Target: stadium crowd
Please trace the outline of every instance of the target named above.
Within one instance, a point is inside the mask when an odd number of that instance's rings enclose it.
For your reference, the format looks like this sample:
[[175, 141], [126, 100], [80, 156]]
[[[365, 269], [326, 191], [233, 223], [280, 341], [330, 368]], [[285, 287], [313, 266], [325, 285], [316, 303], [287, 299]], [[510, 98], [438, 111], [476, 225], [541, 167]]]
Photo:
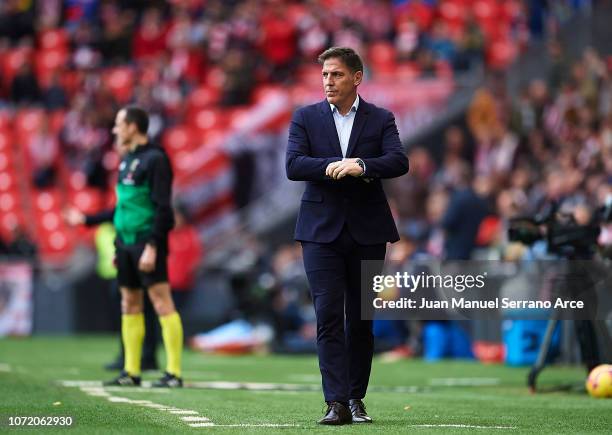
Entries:
[[[14, 143], [25, 150], [25, 165], [33, 172], [32, 182], [37, 189], [86, 186], [106, 191], [116, 158], [113, 153], [109, 131], [115, 111], [125, 103], [136, 102], [152, 114], [150, 135], [157, 140], [169, 126], [194, 124], [195, 111], [207, 106], [222, 111], [232, 107], [249, 105], [254, 92], [266, 84], [277, 83], [290, 86], [303, 79], [317, 54], [330, 45], [349, 45], [366, 56], [370, 75], [393, 73], [402, 67], [415, 77], [439, 74], [480, 64], [485, 58], [493, 66], [509, 61], [526, 41], [527, 10], [521, 2], [480, 1], [483, 6], [468, 14], [472, 0], [391, 2], [367, 0], [357, 2], [313, 0], [305, 2], [272, 0], [222, 1], [64, 1], [52, 0], [36, 2], [9, 0], [0, 5], [0, 101], [3, 141]], [[19, 161], [11, 159], [7, 163], [18, 171]]]
[[[467, 128], [452, 126], [445, 133], [444, 154], [440, 160], [424, 147], [416, 146], [409, 149], [410, 174], [392, 182], [389, 188], [403, 240], [391, 247], [389, 258], [401, 263], [417, 256], [469, 258], [477, 247], [486, 249], [488, 258], [516, 258], [521, 251], [505, 239], [508, 219], [515, 214], [532, 212], [550, 199], [592, 208], [609, 193], [612, 170], [612, 97], [611, 64], [590, 48], [578, 62], [568, 61], [559, 42], [549, 41], [550, 56], [555, 62], [549, 78], [529, 82], [515, 99], [507, 93], [503, 70], [533, 38], [540, 37], [555, 24], [544, 2], [481, 0], [361, 0], [257, 1], [185, 0], [165, 1], [43, 0], [36, 2], [9, 0], [0, 3], [0, 169], [14, 178], [0, 177], [1, 234], [9, 245], [29, 231], [45, 252], [50, 250], [39, 235], [49, 223], [45, 214], [27, 210], [37, 193], [60, 190], [60, 199], [51, 194], [55, 210], [84, 192], [97, 200], [84, 205], [91, 212], [113, 202], [108, 188], [117, 162], [109, 130], [118, 107], [133, 101], [151, 113], [150, 135], [164, 144], [164, 132], [172, 126], [194, 123], [194, 110], [210, 108], [231, 113], [232, 108], [248, 106], [259, 88], [274, 82], [289, 88], [304, 78], [317, 54], [330, 45], [347, 45], [363, 53], [369, 77], [408, 71], [417, 78], [456, 73], [485, 64], [491, 73], [489, 81], [476, 94], [467, 113]], [[231, 282], [244, 315], [254, 317], [266, 312], [281, 339], [288, 335], [297, 347], [313, 340], [313, 317], [301, 268], [300, 250], [289, 244], [268, 253], [265, 244], [255, 241], [243, 249], [253, 258]], [[16, 176], [30, 170], [31, 180]], [[272, 310], [253, 310], [259, 305]], [[554, 9], [567, 2], [555, 2]]]

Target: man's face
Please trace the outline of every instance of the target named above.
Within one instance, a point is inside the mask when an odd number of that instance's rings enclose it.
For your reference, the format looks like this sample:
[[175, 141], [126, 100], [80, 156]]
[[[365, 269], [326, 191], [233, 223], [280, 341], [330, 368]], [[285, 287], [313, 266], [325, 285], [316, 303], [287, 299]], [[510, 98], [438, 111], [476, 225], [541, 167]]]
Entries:
[[133, 136], [135, 132], [136, 128], [134, 124], [128, 124], [125, 119], [126, 114], [125, 110], [121, 109], [117, 114], [115, 119], [115, 123], [112, 131], [116, 136], [116, 140], [119, 146], [119, 147], [129, 145]]
[[323, 62], [322, 74], [324, 89], [327, 101], [331, 104], [338, 106], [344, 106], [352, 104], [355, 98], [356, 90], [362, 79], [363, 74], [360, 70], [354, 73], [338, 58], [329, 58]]

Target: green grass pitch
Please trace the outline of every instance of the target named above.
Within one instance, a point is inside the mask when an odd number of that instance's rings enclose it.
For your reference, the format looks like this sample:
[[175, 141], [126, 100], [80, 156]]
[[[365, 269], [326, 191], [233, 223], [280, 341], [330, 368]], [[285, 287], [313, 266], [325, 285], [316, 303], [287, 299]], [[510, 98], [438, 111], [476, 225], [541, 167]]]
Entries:
[[[323, 407], [316, 357], [263, 356], [211, 356], [187, 351], [184, 356], [184, 375], [186, 382], [196, 385], [179, 390], [131, 389], [69, 386], [59, 385], [59, 380], [92, 381], [108, 379], [111, 375], [100, 367], [113, 358], [117, 348], [116, 338], [83, 336], [64, 338], [42, 337], [0, 340], [0, 433], [72, 433], [95, 434], [131, 433], [147, 434], [188, 433], [402, 433], [555, 433], [609, 433], [612, 429], [612, 400], [589, 398], [580, 387], [586, 374], [579, 367], [548, 367], [541, 376], [538, 384], [545, 388], [573, 384], [575, 389], [530, 395], [525, 386], [527, 369], [453, 361], [431, 364], [416, 360], [386, 363], [375, 360], [366, 405], [375, 422], [364, 426], [323, 427], [316, 425]], [[75, 424], [70, 428], [54, 427], [10, 428], [7, 424], [9, 416], [60, 416], [73, 416]], [[275, 386], [259, 384], [255, 390], [233, 389], [234, 385], [220, 382], [292, 384], [298, 388], [264, 390]], [[204, 388], [203, 382], [212, 382], [229, 389]], [[144, 380], [154, 380], [159, 373], [144, 373]], [[472, 382], [478, 385], [455, 385]]]

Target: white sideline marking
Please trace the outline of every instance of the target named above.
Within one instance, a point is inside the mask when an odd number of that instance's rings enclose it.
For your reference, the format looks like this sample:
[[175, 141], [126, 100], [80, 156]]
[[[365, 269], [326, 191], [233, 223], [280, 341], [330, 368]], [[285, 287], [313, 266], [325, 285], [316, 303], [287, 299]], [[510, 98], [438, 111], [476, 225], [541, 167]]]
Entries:
[[[88, 395], [96, 397], [105, 397], [109, 402], [116, 403], [122, 403], [141, 406], [158, 410], [158, 411], [167, 412], [174, 415], [189, 415], [180, 418], [186, 422], [190, 421], [195, 422], [208, 422], [206, 423], [192, 423], [195, 424], [202, 424], [208, 426], [215, 426], [208, 417], [199, 416], [197, 411], [178, 408], [173, 406], [169, 406], [155, 403], [149, 400], [136, 400], [123, 397], [110, 395], [103, 387], [97, 386], [91, 386], [91, 384], [86, 384], [87, 386], [81, 386], [79, 389]], [[69, 381], [67, 382], [59, 382], [64, 385], [68, 384], [73, 385], [75, 384]], [[128, 392], [126, 387], [123, 391]]]
[[419, 425], [409, 425], [412, 427], [429, 427], [433, 428], [435, 427], [456, 428], [482, 429], [517, 429], [517, 426], [484, 426], [476, 425], [454, 424], [421, 424]]
[[110, 393], [104, 392], [88, 392], [87, 394], [91, 395], [92, 396], [102, 397], [106, 397], [110, 396]]
[[[279, 424], [267, 423], [263, 423], [261, 424], [212, 424], [209, 426], [220, 427], [300, 427], [300, 425], [294, 424]], [[194, 425], [189, 425], [192, 426]]]
[[7, 373], [12, 371], [12, 369], [10, 365], [6, 363], [0, 363], [0, 372], [7, 372]]
[[149, 381], [143, 381], [141, 387], [115, 386], [104, 386], [101, 381], [64, 380], [59, 380], [58, 384], [65, 387], [77, 387], [91, 389], [97, 389], [101, 391], [119, 392], [128, 393], [144, 393], [148, 394], [153, 393], [167, 394], [171, 391], [166, 388], [152, 388], [152, 383]]
[[132, 401], [131, 399], [115, 396], [110, 396], [107, 398], [110, 402], [127, 403], [132, 403]]
[[165, 410], [170, 408], [168, 406], [154, 403], [146, 403], [148, 404], [143, 404], [142, 406], [156, 409]]
[[190, 423], [189, 426], [192, 427], [211, 427], [216, 426], [214, 423], [210, 422], [205, 422], [201, 423]]
[[186, 387], [207, 389], [228, 390], [239, 390], [262, 391], [286, 390], [293, 391], [319, 391], [321, 387], [319, 385], [297, 384], [273, 383], [243, 382], [213, 381], [205, 382], [195, 382], [187, 383]]
[[[186, 383], [184, 388], [191, 389], [234, 390], [261, 391], [308, 392], [318, 392], [322, 390], [320, 384], [265, 383], [251, 382], [216, 381], [195, 381]], [[143, 381], [141, 387], [105, 386], [99, 381], [62, 380], [57, 382], [61, 385], [68, 387], [93, 388], [101, 389], [105, 391], [128, 393], [156, 393], [165, 394], [170, 393], [170, 389], [164, 388], [152, 388], [152, 383], [148, 381]], [[371, 386], [368, 390], [378, 392], [405, 393], [416, 393], [425, 391], [429, 391], [428, 387], [410, 386]]]
[[434, 378], [430, 379], [429, 384], [433, 386], [492, 386], [499, 385], [502, 381], [498, 378], [474, 377], [472, 378]]

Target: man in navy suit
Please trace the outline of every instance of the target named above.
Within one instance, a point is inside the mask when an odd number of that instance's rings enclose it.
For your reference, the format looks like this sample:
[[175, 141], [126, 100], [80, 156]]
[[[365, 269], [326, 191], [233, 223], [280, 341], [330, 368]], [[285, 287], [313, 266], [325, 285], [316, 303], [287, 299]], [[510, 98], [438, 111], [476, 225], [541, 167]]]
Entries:
[[326, 99], [319, 103], [298, 109], [291, 122], [286, 159], [286, 171], [289, 179], [306, 182], [294, 238], [302, 243], [305, 268], [317, 317], [317, 347], [324, 394], [328, 407], [325, 415], [318, 423], [334, 425], [371, 422], [362, 400], [367, 390], [373, 353], [372, 321], [363, 319], [361, 313], [361, 266], [363, 260], [384, 260], [387, 242], [396, 242], [399, 237], [380, 179], [400, 176], [408, 172], [408, 160], [403, 151], [393, 114], [364, 101], [356, 92], [363, 77], [363, 63], [353, 49], [333, 47], [319, 55]]

